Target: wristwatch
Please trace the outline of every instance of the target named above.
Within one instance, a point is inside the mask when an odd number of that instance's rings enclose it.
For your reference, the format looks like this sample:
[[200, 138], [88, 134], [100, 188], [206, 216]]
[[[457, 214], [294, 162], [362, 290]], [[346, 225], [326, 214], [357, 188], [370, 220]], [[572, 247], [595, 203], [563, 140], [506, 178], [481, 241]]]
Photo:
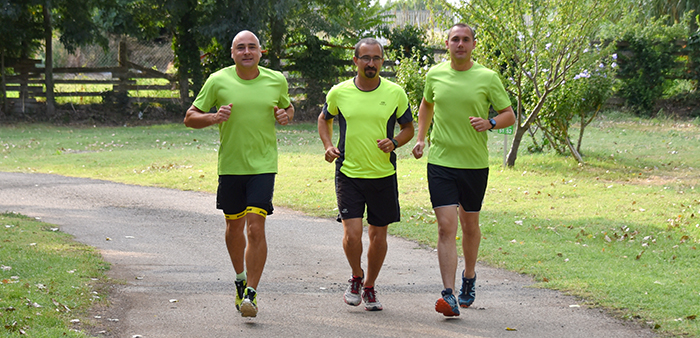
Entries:
[[391, 141], [393, 144], [395, 149], [399, 147], [398, 142], [396, 139], [392, 138], [391, 137]]
[[494, 129], [496, 126], [496, 121], [492, 118], [490, 118], [489, 121], [491, 125], [491, 129]]

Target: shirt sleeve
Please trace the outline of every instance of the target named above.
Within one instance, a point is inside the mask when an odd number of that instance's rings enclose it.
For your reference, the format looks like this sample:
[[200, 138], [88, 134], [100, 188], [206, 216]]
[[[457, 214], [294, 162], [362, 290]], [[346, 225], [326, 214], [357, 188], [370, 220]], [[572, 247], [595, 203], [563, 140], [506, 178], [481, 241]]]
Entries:
[[209, 93], [214, 93], [216, 92], [214, 88], [215, 84], [215, 77], [211, 76], [205, 81], [205, 83], [192, 104], [194, 106], [202, 111], [207, 112], [213, 107], [217, 105], [216, 99], [216, 95], [212, 95]]
[[336, 93], [335, 95], [335, 90], [332, 88], [328, 93], [326, 97], [326, 101], [322, 110], [325, 119], [327, 120], [332, 119], [338, 114], [338, 110], [337, 103], [335, 99]]
[[413, 121], [413, 117], [408, 100], [407, 96], [404, 90], [400, 88], [399, 93], [399, 97], [397, 109], [396, 114], [398, 124], [404, 124]]
[[286, 78], [281, 74], [281, 82], [282, 82], [280, 90], [280, 96], [278, 100], [278, 108], [286, 109], [287, 107], [288, 109], [291, 104], [291, 103], [288, 92], [288, 83]]
[[424, 88], [423, 97], [426, 101], [430, 103], [434, 103], [433, 83], [432, 68], [431, 69], [426, 75], [426, 78]]
[[498, 75], [499, 74], [494, 73], [492, 77], [490, 86], [489, 91], [489, 100], [491, 104], [496, 111], [502, 110], [512, 105], [509, 96], [506, 91]]

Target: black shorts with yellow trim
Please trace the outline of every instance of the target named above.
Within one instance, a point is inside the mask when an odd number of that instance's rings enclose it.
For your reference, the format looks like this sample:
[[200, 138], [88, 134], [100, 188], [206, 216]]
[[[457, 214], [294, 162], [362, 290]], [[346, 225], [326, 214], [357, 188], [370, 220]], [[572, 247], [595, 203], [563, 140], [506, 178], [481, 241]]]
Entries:
[[217, 193], [217, 208], [223, 211], [226, 218], [233, 220], [241, 218], [250, 213], [257, 214], [264, 217], [273, 214], [273, 209], [272, 201], [275, 179], [275, 173], [266, 173], [268, 174], [248, 175], [220, 175]]

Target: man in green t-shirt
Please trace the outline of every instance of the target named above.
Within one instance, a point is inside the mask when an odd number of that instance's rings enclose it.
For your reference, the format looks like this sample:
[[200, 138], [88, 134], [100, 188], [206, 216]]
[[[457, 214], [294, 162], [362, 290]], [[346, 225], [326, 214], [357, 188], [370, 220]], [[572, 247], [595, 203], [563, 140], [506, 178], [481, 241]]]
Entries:
[[[319, 134], [324, 145], [326, 161], [336, 163], [335, 182], [339, 216], [344, 228], [343, 247], [353, 274], [343, 298], [348, 305], [357, 306], [364, 300], [366, 311], [378, 311], [384, 309], [376, 296], [374, 286], [387, 252], [387, 228], [389, 224], [400, 220], [396, 171], [396, 148], [410, 141], [414, 134], [413, 119], [405, 91], [399, 86], [379, 76], [384, 57], [383, 48], [377, 40], [369, 38], [359, 41], [355, 47], [354, 63], [357, 67], [357, 76], [334, 86], [327, 95], [326, 103], [318, 119]], [[365, 205], [367, 209], [369, 243], [366, 275], [361, 267], [363, 222]], [[336, 147], [332, 143], [333, 120], [337, 116], [339, 125], [339, 139]], [[401, 126], [399, 132], [394, 138], [394, 130], [397, 123]]]
[[[444, 289], [435, 305], [435, 310], [446, 316], [459, 316], [459, 307], [468, 307], [474, 302], [476, 277], [475, 268], [481, 236], [479, 225], [479, 216], [488, 181], [488, 169], [487, 130], [504, 128], [513, 124], [515, 119], [510, 100], [497, 74], [472, 60], [472, 52], [475, 47], [474, 31], [469, 25], [459, 23], [449, 30], [446, 45], [450, 54], [450, 61], [433, 66], [427, 73], [423, 99], [419, 108], [418, 137], [412, 152], [417, 159], [423, 156], [426, 135], [432, 121], [431, 145], [428, 157], [428, 180], [431, 202], [438, 222], [439, 234], [437, 247], [440, 270]], [[453, 293], [458, 262], [456, 236], [460, 222], [462, 227], [462, 243], [465, 265], [461, 275], [462, 285], [458, 300]], [[493, 118], [488, 117], [490, 105], [499, 113]]]
[[[187, 110], [184, 122], [186, 126], [199, 129], [218, 124], [220, 139], [218, 155], [218, 166], [219, 184], [217, 194], [217, 208], [223, 211], [227, 226], [225, 236], [226, 245], [236, 274], [236, 296], [235, 305], [243, 317], [256, 317], [258, 310], [256, 296], [256, 291], [267, 257], [267, 246], [265, 234], [265, 220], [273, 211], [272, 200], [275, 175], [277, 171], [277, 146], [275, 122], [285, 126], [294, 117], [294, 109], [289, 99], [287, 81], [281, 73], [257, 65], [262, 55], [258, 38], [251, 31], [241, 31], [233, 39], [231, 53], [235, 65], [217, 71], [208, 78], [191, 107]], [[214, 107], [218, 107], [217, 113], [206, 113]]]

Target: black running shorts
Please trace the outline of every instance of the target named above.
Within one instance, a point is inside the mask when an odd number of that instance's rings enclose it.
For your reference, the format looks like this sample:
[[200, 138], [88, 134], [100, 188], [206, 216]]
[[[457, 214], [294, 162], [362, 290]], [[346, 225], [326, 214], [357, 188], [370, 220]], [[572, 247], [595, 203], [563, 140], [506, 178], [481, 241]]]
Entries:
[[225, 215], [237, 215], [244, 216], [246, 211], [252, 207], [253, 210], [262, 209], [267, 215], [271, 215], [273, 212], [272, 200], [275, 180], [275, 173], [267, 173], [269, 174], [247, 175], [220, 175], [217, 193], [217, 209], [223, 210]]
[[367, 221], [370, 225], [377, 226], [385, 226], [391, 223], [400, 221], [400, 209], [398, 199], [397, 179], [396, 174], [383, 178], [374, 179], [352, 178], [348, 177], [340, 171], [336, 171], [336, 193], [340, 219], [363, 218], [366, 205], [367, 209]]
[[428, 164], [428, 182], [431, 201], [433, 208], [452, 205], [461, 205], [466, 212], [479, 212], [481, 209], [487, 185], [489, 169], [462, 169], [450, 168], [432, 164]]

